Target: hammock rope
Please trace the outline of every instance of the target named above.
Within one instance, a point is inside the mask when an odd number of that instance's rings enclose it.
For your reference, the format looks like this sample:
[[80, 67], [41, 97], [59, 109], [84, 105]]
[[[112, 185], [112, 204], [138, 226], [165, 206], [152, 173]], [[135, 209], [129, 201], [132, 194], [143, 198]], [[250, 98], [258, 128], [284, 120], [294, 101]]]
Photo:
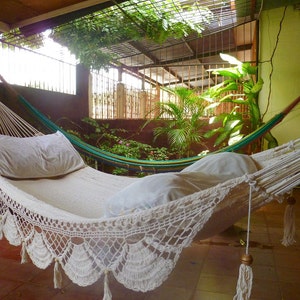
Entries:
[[37, 129], [27, 122], [22, 118], [7, 107], [0, 101], [0, 121], [1, 119], [0, 128], [0, 132], [5, 135], [15, 136], [20, 137], [24, 137], [37, 135], [41, 134]]

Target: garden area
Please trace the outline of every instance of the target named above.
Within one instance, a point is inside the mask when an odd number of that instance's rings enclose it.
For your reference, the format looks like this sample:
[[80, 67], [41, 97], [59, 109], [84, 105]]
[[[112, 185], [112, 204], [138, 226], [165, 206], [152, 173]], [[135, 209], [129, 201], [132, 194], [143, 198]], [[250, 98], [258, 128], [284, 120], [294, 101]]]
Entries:
[[[81, 119], [87, 132], [80, 130], [69, 130], [69, 132], [88, 143], [105, 151], [132, 159], [162, 161], [171, 160], [206, 154], [238, 142], [246, 135], [256, 130], [263, 124], [258, 103], [258, 95], [263, 86], [263, 80], [257, 77], [257, 68], [249, 63], [244, 63], [229, 55], [221, 54], [223, 60], [227, 61], [231, 67], [211, 70], [212, 73], [223, 78], [221, 82], [202, 93], [198, 93], [196, 89], [191, 89], [183, 87], [168, 90], [169, 93], [173, 93], [177, 102], [157, 102], [154, 109], [156, 117], [142, 121], [138, 127], [130, 131], [122, 128], [122, 122], [119, 122], [119, 127], [111, 127], [111, 122], [96, 120], [88, 117]], [[248, 154], [261, 151], [261, 139], [241, 151]], [[269, 148], [277, 146], [277, 141], [270, 132], [264, 136]], [[222, 112], [216, 115], [216, 111], [223, 103], [231, 103], [232, 109], [229, 113]], [[143, 133], [151, 125], [150, 133], [154, 133], [150, 144], [143, 142]], [[109, 170], [114, 174], [121, 175], [131, 174], [127, 169], [117, 167]], [[134, 175], [145, 176], [142, 171]]]

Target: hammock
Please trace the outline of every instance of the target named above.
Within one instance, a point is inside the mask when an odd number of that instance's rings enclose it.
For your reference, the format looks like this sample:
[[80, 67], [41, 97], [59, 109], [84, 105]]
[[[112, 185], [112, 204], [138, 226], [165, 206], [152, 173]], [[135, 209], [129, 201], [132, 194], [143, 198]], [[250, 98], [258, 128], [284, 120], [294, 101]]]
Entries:
[[[107, 199], [146, 179], [116, 176], [100, 172], [87, 166], [62, 177], [16, 180], [0, 177], [0, 231], [12, 245], [22, 245], [22, 262], [27, 262], [29, 257], [37, 267], [44, 269], [54, 262], [54, 287], [61, 287], [61, 270], [75, 283], [81, 286], [91, 285], [104, 276], [105, 284], [104, 299], [109, 299], [108, 272], [127, 288], [137, 291], [148, 291], [154, 289], [164, 282], [174, 267], [183, 248], [189, 246], [196, 234], [201, 238], [205, 238], [223, 230], [247, 214], [249, 191], [251, 195], [251, 210], [255, 210], [273, 200], [282, 201], [284, 195], [300, 183], [300, 139], [287, 144], [250, 156], [261, 169], [253, 173], [230, 179], [216, 185], [148, 209], [139, 210], [116, 217], [108, 217], [102, 214]], [[146, 177], [162, 175], [170, 174], [157, 174]]]
[[[12, 245], [22, 245], [22, 263], [30, 260], [38, 267], [44, 269], [54, 262], [54, 286], [60, 288], [62, 271], [75, 283], [81, 286], [91, 285], [99, 279], [104, 277], [104, 299], [111, 299], [108, 281], [108, 273], [112, 274], [118, 282], [130, 289], [144, 292], [155, 289], [165, 281], [175, 266], [183, 248], [189, 246], [196, 234], [200, 238], [206, 238], [226, 229], [248, 213], [248, 198], [253, 211], [273, 200], [282, 201], [285, 195], [300, 183], [300, 139], [250, 156], [232, 153], [222, 153], [209, 155], [188, 167], [181, 172], [157, 174], [141, 178], [122, 177], [104, 173], [86, 166], [71, 144], [59, 131], [53, 134], [24, 138], [12, 137], [5, 135], [1, 136], [0, 148], [4, 155], [0, 158], [1, 166], [1, 173], [9, 177], [0, 176], [0, 234], [5, 236]], [[232, 163], [226, 158], [212, 163], [223, 155], [235, 155], [251, 161], [257, 168], [249, 173], [241, 168], [241, 175], [226, 178], [227, 165], [223, 179], [219, 178], [220, 169], [210, 176], [206, 173], [219, 167], [221, 162]], [[172, 199], [175, 187], [169, 187], [170, 199], [161, 202], [159, 192], [156, 201], [143, 203], [143, 194], [147, 196], [147, 188], [151, 188], [149, 181], [154, 179], [154, 185], [158, 191], [162, 188], [162, 195], [166, 194], [167, 184], [163, 184], [162, 179], [174, 177], [184, 179], [177, 198]], [[193, 180], [200, 174], [211, 178], [211, 184], [191, 192], [195, 185]], [[121, 200], [135, 196], [138, 186], [142, 197], [132, 201], [132, 206]], [[293, 236], [287, 234], [282, 242], [286, 245], [294, 243]], [[166, 183], [180, 182], [171, 180]], [[206, 172], [202, 173], [206, 163]], [[50, 165], [43, 164], [50, 160]], [[33, 130], [32, 134], [39, 133]]]
[[[178, 171], [200, 159], [207, 154], [201, 154], [193, 157], [163, 161], [144, 160], [128, 158], [108, 152], [93, 146], [85, 142], [71, 134], [65, 131], [38, 110], [26, 100], [23, 96], [18, 94], [5, 80], [0, 74], [0, 78], [6, 88], [16, 95], [20, 103], [25, 106], [32, 115], [38, 120], [51, 132], [61, 131], [66, 136], [79, 152], [93, 158], [98, 161], [105, 164], [128, 169], [128, 170], [139, 171], [150, 173]], [[255, 131], [249, 134], [239, 141], [231, 145], [216, 151], [213, 153], [224, 152], [233, 152], [241, 149], [264, 135], [268, 132], [276, 125], [281, 122], [286, 115], [300, 102], [300, 97], [299, 97], [280, 113], [276, 115]]]

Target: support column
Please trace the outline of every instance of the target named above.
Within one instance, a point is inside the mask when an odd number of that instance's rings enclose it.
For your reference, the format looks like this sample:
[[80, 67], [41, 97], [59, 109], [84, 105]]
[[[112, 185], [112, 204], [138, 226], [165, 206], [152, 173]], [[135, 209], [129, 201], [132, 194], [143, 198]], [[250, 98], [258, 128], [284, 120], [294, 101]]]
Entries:
[[147, 111], [147, 101], [148, 97], [147, 96], [147, 92], [143, 90], [141, 91], [139, 91], [140, 107], [139, 117], [143, 119], [148, 112]]
[[126, 108], [125, 110], [126, 102], [126, 95], [125, 86], [122, 82], [122, 75], [123, 71], [122, 68], [119, 68], [118, 71], [118, 76], [117, 91], [116, 102], [117, 100], [116, 107], [116, 118], [118, 119], [122, 119], [126, 118]]
[[118, 81], [117, 85], [116, 110], [116, 118], [121, 119], [122, 119], [126, 118], [125, 114], [126, 110], [125, 109], [126, 99], [126, 95], [125, 86], [123, 83], [119, 82]]
[[81, 64], [76, 65], [76, 94], [79, 98], [79, 102], [78, 111], [80, 111], [80, 115], [83, 117], [90, 116], [90, 102], [91, 102], [90, 98], [92, 97], [91, 92], [91, 85], [90, 83], [91, 79], [91, 75], [89, 70]]

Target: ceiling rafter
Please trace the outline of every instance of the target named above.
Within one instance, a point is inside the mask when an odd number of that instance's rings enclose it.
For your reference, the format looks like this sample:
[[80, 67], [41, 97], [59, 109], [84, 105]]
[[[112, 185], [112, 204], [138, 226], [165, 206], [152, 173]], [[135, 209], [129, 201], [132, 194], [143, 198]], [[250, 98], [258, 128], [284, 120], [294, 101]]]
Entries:
[[[157, 57], [150, 53], [139, 43], [135, 41], [132, 41], [128, 43], [138, 50], [144, 55], [150, 59], [157, 65], [158, 65], [164, 69], [165, 71], [169, 73], [173, 76], [178, 79], [179, 82], [183, 82], [183, 78], [177, 74], [169, 67], [165, 65], [163, 65]], [[143, 69], [145, 69], [144, 67]]]
[[[199, 53], [189, 57], [172, 59], [162, 62], [159, 64], [155, 64], [155, 63], [142, 66], [131, 67], [142, 70], [140, 69], [155, 67], [164, 67], [169, 65], [173, 65], [177, 63], [182, 63], [197, 59], [205, 58], [213, 56], [219, 55], [220, 51], [216, 50], [217, 51], [212, 51], [203, 53]], [[247, 44], [245, 45], [237, 46], [233, 49], [232, 47], [224, 48], [222, 52], [225, 53], [229, 53], [234, 50], [235, 51], [239, 52], [240, 51], [250, 50], [252, 48], [252, 44]], [[201, 64], [205, 64], [202, 61]]]

